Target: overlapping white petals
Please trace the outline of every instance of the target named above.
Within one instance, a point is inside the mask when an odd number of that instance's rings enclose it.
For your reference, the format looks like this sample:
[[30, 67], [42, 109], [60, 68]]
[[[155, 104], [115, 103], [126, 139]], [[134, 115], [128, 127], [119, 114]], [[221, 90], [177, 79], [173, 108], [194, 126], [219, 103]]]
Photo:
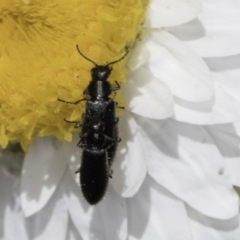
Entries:
[[196, 0], [187, 0], [189, 1], [183, 0], [151, 0], [149, 4], [148, 9], [146, 21], [146, 27], [151, 28], [159, 28], [163, 27], [179, 25], [189, 21], [195, 18], [200, 13], [201, 9], [201, 4]]
[[168, 120], [169, 121], [152, 121], [146, 120], [142, 123], [143, 133], [143, 137], [145, 137], [145, 143], [144, 147], [145, 158], [148, 159], [148, 172], [158, 183], [165, 187], [194, 208], [205, 215], [221, 219], [227, 219], [237, 215], [238, 211], [238, 197], [232, 188], [230, 177], [222, 157], [211, 138], [204, 128]]
[[81, 189], [77, 185], [71, 177], [70, 171], [66, 171], [61, 185], [60, 185], [63, 196], [67, 205], [70, 216], [75, 227], [78, 231], [83, 240], [101, 239], [108, 240], [116, 239], [121, 240], [125, 240], [127, 236], [127, 224], [126, 211], [125, 200], [117, 194], [115, 193], [113, 189], [109, 188], [104, 200], [95, 206], [90, 206], [84, 199], [81, 193]]
[[66, 157], [64, 153], [65, 143], [59, 144], [55, 139], [50, 137], [36, 139], [29, 149], [29, 153], [25, 156], [24, 163], [22, 172], [21, 183], [21, 203], [24, 214], [27, 217], [35, 213], [44, 207], [56, 189], [59, 182], [65, 170], [66, 166]]
[[126, 111], [121, 119], [119, 130], [119, 133], [122, 139], [124, 140], [120, 142], [118, 147], [119, 151], [117, 151], [114, 163], [113, 164], [113, 177], [110, 181], [114, 188], [121, 196], [126, 197], [132, 197], [137, 192], [144, 181], [147, 169], [147, 165], [143, 155], [142, 147], [143, 141], [140, 134], [139, 127], [136, 122], [132, 115]]
[[67, 231], [68, 230], [66, 238], [68, 240], [82, 240], [81, 235], [80, 237], [78, 230], [77, 232], [77, 228], [73, 225], [72, 221], [69, 221], [68, 227]]
[[192, 240], [191, 236], [190, 221], [188, 218], [186, 210], [183, 202], [170, 193], [170, 192], [154, 181], [151, 177], [147, 176], [141, 188], [137, 194], [132, 198], [127, 200], [128, 217], [129, 225], [129, 240], [136, 240], [141, 239], [145, 240], [151, 239], [188, 240]]
[[223, 0], [218, 0], [216, 5], [216, 0], [200, 0], [201, 4], [202, 2], [203, 9], [198, 19], [196, 19], [182, 26], [168, 29], [176, 36], [187, 43], [199, 56], [206, 57], [218, 57], [234, 55], [240, 53], [240, 13], [240, 2], [237, 0], [231, 0], [231, 2]]
[[149, 68], [155, 76], [164, 82], [169, 86], [173, 94], [178, 97], [188, 101], [197, 102], [207, 101], [211, 99], [213, 95], [214, 90], [213, 86], [213, 82], [211, 78], [210, 72], [207, 66], [203, 60], [180, 41], [172, 35], [164, 31], [155, 31], [149, 33], [147, 44], [148, 49], [151, 55], [148, 65]]
[[73, 136], [72, 142], [65, 143], [66, 145], [66, 147], [64, 153], [65, 157], [65, 161], [67, 161], [68, 165], [68, 169], [69, 169], [73, 179], [74, 179], [78, 186], [80, 184], [80, 180], [79, 173], [78, 174], [74, 173], [79, 169], [81, 161], [81, 159], [82, 149], [78, 148], [77, 145], [80, 139], [79, 138], [79, 133], [74, 133]]
[[135, 71], [138, 68], [145, 64], [148, 60], [150, 56], [150, 54], [147, 48], [144, 40], [142, 41], [137, 43], [132, 50], [126, 66], [131, 72]]
[[[28, 234], [28, 239], [40, 240], [47, 239], [65, 240], [66, 239], [68, 224], [68, 219], [69, 217], [67, 208], [64, 200], [59, 190], [57, 190], [52, 197], [41, 211], [36, 214], [31, 216], [26, 219], [26, 226]], [[16, 240], [16, 235], [15, 238]]]
[[[214, 79], [216, 79], [216, 83], [225, 91], [231, 100], [232, 105], [234, 109], [234, 114], [238, 117], [236, 118], [240, 119], [240, 96], [239, 92], [240, 86], [240, 80], [239, 82], [240, 76], [240, 55], [235, 59], [239, 61], [239, 67], [236, 69], [227, 70], [223, 72], [221, 72], [217, 71], [213, 72]], [[213, 64], [216, 65], [216, 64], [217, 63]]]
[[168, 86], [158, 79], [152, 75], [150, 71], [142, 67], [132, 73], [129, 77], [128, 81], [123, 89], [123, 94], [127, 102], [127, 109], [134, 113], [148, 118], [157, 119], [164, 119], [169, 117], [173, 115], [173, 107], [174, 103], [173, 101], [173, 97], [170, 90]]
[[209, 101], [198, 103], [188, 102], [178, 98], [175, 98], [174, 117], [172, 117], [178, 121], [186, 122], [194, 124], [206, 125], [211, 124], [230, 123], [235, 121], [239, 119], [239, 115], [236, 111], [231, 97], [225, 90], [223, 86], [215, 81], [215, 96]]
[[226, 220], [221, 220], [208, 217], [205, 216], [200, 213], [189, 207], [187, 207], [187, 211], [189, 216], [189, 220], [191, 221], [192, 239], [195, 240], [211, 239], [212, 240], [239, 240], [240, 233], [239, 216]]
[[240, 100], [239, 93], [240, 85], [238, 79], [240, 79], [240, 56], [233, 56], [232, 57], [222, 58], [215, 58], [205, 59], [207, 63], [212, 71], [212, 77], [214, 81], [215, 89], [215, 96], [209, 101], [198, 103], [188, 102], [181, 99], [175, 98], [175, 107], [174, 109], [175, 113], [174, 118], [179, 121], [190, 122], [188, 123], [207, 125], [211, 124], [230, 123], [240, 119]]
[[32, 239], [36, 240], [45, 239], [55, 239], [62, 240], [66, 239], [66, 235], [68, 224], [68, 214], [65, 202], [58, 193], [55, 193], [42, 210], [36, 214], [26, 218], [23, 214], [21, 207], [20, 196], [20, 179], [7, 175], [1, 171], [0, 178], [0, 184], [1, 206], [0, 211], [1, 215], [1, 219], [5, 224], [1, 224], [0, 231], [0, 239], [14, 240], [17, 238], [23, 240], [28, 240]]
[[0, 222], [0, 239], [4, 240], [6, 239], [11, 240], [15, 240], [17, 235], [18, 239], [24, 240], [28, 240], [28, 235], [25, 226], [25, 220], [23, 214], [21, 210], [19, 194], [19, 187], [20, 183], [19, 179], [15, 179], [15, 177], [7, 175], [0, 168], [0, 199], [1, 197], [0, 204], [0, 217], [1, 215]]
[[233, 185], [238, 186], [240, 187], [240, 176], [239, 172], [240, 166], [240, 137], [235, 128], [234, 124], [220, 124], [222, 125], [212, 126], [206, 127], [209, 133], [212, 137], [216, 145], [224, 158], [226, 162], [226, 165], [230, 174], [231, 180]]

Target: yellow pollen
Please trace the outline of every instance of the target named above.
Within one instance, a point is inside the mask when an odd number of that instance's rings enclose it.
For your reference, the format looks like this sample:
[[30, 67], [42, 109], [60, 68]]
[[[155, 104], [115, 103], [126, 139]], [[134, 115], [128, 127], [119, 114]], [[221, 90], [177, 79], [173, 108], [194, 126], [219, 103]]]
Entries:
[[[71, 1], [65, 0], [0, 0], [0, 7], [0, 129], [0, 145], [4, 148], [12, 141], [19, 141], [25, 152], [34, 137], [55, 136], [60, 140], [72, 141], [72, 131], [76, 131], [73, 124], [65, 122], [64, 117], [70, 121], [80, 121], [84, 108], [84, 102], [74, 105], [61, 102], [57, 98], [70, 102], [74, 102], [83, 98], [83, 91], [87, 86], [91, 78], [90, 73], [93, 64], [80, 56], [76, 49], [77, 43], [84, 55], [98, 64], [104, 64], [120, 58], [126, 52], [126, 48], [131, 48], [136, 40], [141, 34], [141, 30], [147, 5], [147, 0], [75, 0]], [[114, 65], [110, 80], [114, 84], [115, 79], [122, 84], [125, 80], [124, 66], [126, 59]], [[123, 102], [119, 93], [116, 101]]]

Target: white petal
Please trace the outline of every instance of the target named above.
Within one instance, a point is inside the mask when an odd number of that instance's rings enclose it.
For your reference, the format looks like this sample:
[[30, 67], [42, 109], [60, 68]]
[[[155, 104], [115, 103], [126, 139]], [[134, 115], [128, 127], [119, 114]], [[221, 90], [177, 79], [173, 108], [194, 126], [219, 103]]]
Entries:
[[134, 71], [135, 70], [146, 63], [148, 60], [150, 56], [150, 53], [149, 53], [147, 48], [146, 47], [144, 39], [143, 41], [138, 42], [131, 51], [131, 54], [127, 62], [127, 67], [130, 71]]
[[66, 161], [68, 162], [68, 166], [71, 173], [73, 179], [76, 181], [77, 185], [81, 184], [80, 183], [79, 172], [78, 174], [74, 173], [79, 169], [81, 160], [82, 151], [83, 150], [78, 147], [77, 148], [77, 143], [78, 143], [80, 139], [79, 137], [79, 133], [74, 133], [73, 136], [72, 142], [65, 142], [65, 144], [64, 153], [66, 157]]
[[88, 233], [93, 209], [90, 207], [88, 205], [84, 199], [82, 195], [80, 187], [76, 184], [71, 175], [70, 171], [67, 170], [64, 175], [60, 187], [65, 201], [72, 221], [74, 225], [83, 239], [88, 239]]
[[149, 39], [147, 42], [147, 46], [149, 50], [151, 55], [149, 63], [149, 67], [153, 74], [158, 78], [165, 82], [170, 88], [173, 94], [178, 97], [189, 101], [198, 102], [210, 100], [213, 95], [213, 83], [211, 77], [210, 72], [207, 66], [204, 61], [200, 58], [185, 45], [180, 41], [172, 35], [164, 31], [156, 31], [149, 35]]
[[142, 141], [138, 126], [133, 116], [125, 110], [124, 116], [120, 119], [119, 134], [122, 140], [119, 144], [117, 153], [115, 161], [113, 165], [113, 178], [111, 179], [111, 183], [116, 191], [120, 194], [125, 197], [129, 197], [134, 195], [138, 191], [144, 180], [146, 173], [146, 164], [145, 160], [143, 156], [142, 147]]
[[[227, 125], [222, 125], [207, 127], [206, 128], [211, 135], [215, 142], [218, 148], [225, 160], [229, 171], [232, 182], [233, 185], [240, 186], [240, 137], [235, 128], [233, 124], [229, 124]], [[229, 129], [232, 129], [230, 134]]]
[[175, 98], [175, 104], [174, 111], [175, 113], [173, 118], [177, 120], [177, 121], [188, 122], [188, 123], [204, 125], [209, 124], [230, 123], [239, 119], [239, 116], [235, 109], [231, 96], [228, 95], [222, 85], [215, 82], [215, 97], [209, 101], [205, 102], [199, 103], [188, 102], [178, 98]]
[[122, 90], [125, 98], [128, 104], [127, 109], [132, 112], [145, 117], [156, 119], [163, 119], [172, 116], [173, 112], [173, 97], [169, 88], [163, 83], [152, 75], [151, 72], [142, 67], [137, 70], [133, 72], [128, 81]]
[[[204, 59], [208, 66], [209, 66], [210, 70], [216, 73], [228, 73], [229, 75], [233, 75], [230, 79], [234, 78], [233, 76], [235, 76], [235, 80], [236, 80], [237, 77], [239, 77], [240, 63], [240, 55], [239, 54], [235, 55], [222, 57], [214, 57], [206, 58]], [[231, 81], [232, 83], [232, 80]]]
[[70, 219], [68, 227], [67, 231], [68, 229], [66, 240], [82, 240], [81, 236], [79, 235], [78, 231], [74, 225], [73, 224], [71, 220]]
[[30, 147], [29, 152], [25, 157], [22, 173], [21, 182], [21, 199], [22, 209], [26, 217], [31, 215], [43, 208], [50, 198], [54, 192], [66, 168], [66, 164], [65, 157], [63, 153], [64, 143], [57, 150], [56, 143], [56, 139], [49, 137], [42, 138], [36, 139]]
[[217, 57], [234, 55], [240, 53], [240, 13], [240, 2], [237, 0], [228, 1], [222, 0], [214, 1], [216, 0], [201, 0], [203, 7], [203, 11], [199, 16], [199, 20], [195, 20], [182, 26], [176, 27], [168, 30], [181, 39], [187, 41], [187, 44], [198, 54], [203, 57]]
[[27, 232], [25, 226], [24, 221], [24, 217], [21, 210], [19, 193], [20, 183], [19, 179], [15, 179], [14, 177], [7, 175], [0, 168], [0, 194], [1, 198], [0, 205], [0, 239], [6, 240], [16, 240], [16, 235], [18, 239], [24, 240], [28, 240]]
[[240, 136], [240, 121], [236, 121], [236, 122], [229, 124], [222, 124], [212, 125], [211, 128], [213, 128], [217, 130], [218, 131], [219, 131], [223, 132], [227, 134]]
[[[235, 58], [235, 61], [230, 61], [232, 64], [233, 69], [224, 71], [224, 68], [221, 69], [223, 70], [219, 72], [217, 68], [215, 72], [213, 72], [213, 76], [215, 80], [222, 89], [226, 92], [230, 99], [233, 106], [235, 115], [239, 117], [237, 118], [240, 119], [240, 96], [239, 92], [240, 86], [240, 80], [239, 82], [240, 76], [240, 54], [239, 57]], [[211, 63], [211, 67], [216, 66], [216, 62], [215, 64], [212, 63], [217, 61], [216, 60], [212, 60]], [[225, 66], [227, 65], [227, 61], [223, 61], [222, 64], [226, 63]], [[221, 66], [221, 64], [219, 64], [219, 69]]]
[[193, 209], [189, 207], [187, 207], [188, 214], [191, 221], [192, 237], [192, 239], [197, 240], [211, 239], [212, 240], [239, 240], [240, 233], [239, 216], [237, 216], [234, 218], [227, 220], [221, 220], [207, 217], [201, 214]]
[[193, 19], [200, 13], [201, 9], [201, 4], [196, 0], [187, 0], [189, 1], [183, 0], [151, 0], [149, 4], [148, 9], [146, 21], [146, 26], [150, 28], [159, 28], [163, 27], [179, 25], [189, 21]]
[[148, 120], [142, 127], [144, 131], [145, 143], [144, 148], [145, 157], [148, 161], [148, 172], [156, 181], [197, 210], [205, 215], [220, 219], [227, 219], [237, 215], [238, 211], [238, 198], [232, 187], [230, 177], [228, 173], [223, 159], [210, 136], [203, 127], [190, 125], [169, 120], [161, 121], [153, 121]]
[[109, 187], [105, 198], [98, 204], [94, 206], [90, 206], [84, 199], [81, 193], [81, 189], [77, 185], [70, 175], [69, 171], [66, 171], [61, 186], [61, 190], [68, 208], [70, 216], [76, 229], [78, 230], [83, 240], [102, 239], [106, 240], [119, 239], [119, 240], [126, 239], [127, 235], [127, 225], [126, 210], [125, 201], [118, 195], [114, 191], [111, 187]]
[[68, 213], [65, 201], [64, 200], [59, 189], [57, 189], [54, 195], [46, 205], [44, 209], [34, 215], [26, 219], [26, 225], [28, 232], [29, 239], [40, 240], [45, 239], [49, 239], [65, 240], [68, 226]]
[[145, 239], [148, 240], [162, 239], [177, 240], [192, 240], [191, 235], [190, 222], [188, 218], [184, 203], [174, 196], [168, 191], [153, 180], [151, 177], [147, 176], [145, 181], [139, 192], [132, 198], [127, 199], [127, 205], [129, 220], [129, 240]]

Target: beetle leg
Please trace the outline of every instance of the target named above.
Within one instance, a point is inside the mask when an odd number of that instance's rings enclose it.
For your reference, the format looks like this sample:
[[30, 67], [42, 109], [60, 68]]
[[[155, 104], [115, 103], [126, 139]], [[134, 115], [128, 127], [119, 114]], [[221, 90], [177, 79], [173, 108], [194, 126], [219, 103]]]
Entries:
[[125, 109], [125, 107], [117, 104], [119, 103], [117, 102], [115, 102], [116, 106], [116, 108]]
[[112, 91], [116, 91], [120, 90], [120, 86], [118, 82], [116, 80], [115, 82], [117, 86], [116, 87], [112, 87]]

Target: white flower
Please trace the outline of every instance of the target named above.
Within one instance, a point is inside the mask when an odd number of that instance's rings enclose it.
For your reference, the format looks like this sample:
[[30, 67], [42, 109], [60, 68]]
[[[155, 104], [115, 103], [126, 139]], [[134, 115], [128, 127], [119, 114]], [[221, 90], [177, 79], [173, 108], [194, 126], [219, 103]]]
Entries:
[[76, 144], [79, 138], [76, 134], [73, 143], [60, 143], [52, 138], [36, 139], [24, 161], [21, 182], [1, 173], [0, 196], [5, 196], [5, 205], [0, 203], [0, 210], [3, 220], [0, 236], [4, 239], [42, 239], [110, 239], [134, 239], [192, 240], [214, 239], [239, 240], [240, 230], [238, 224], [239, 198], [232, 186], [240, 186], [240, 172], [238, 168], [240, 161], [239, 137], [240, 131], [240, 109], [239, 84], [240, 70], [239, 45], [240, 35], [239, 18], [240, 4], [235, 0], [230, 3], [220, 0], [216, 3], [212, 0], [201, 0], [202, 6], [195, 0], [151, 0], [146, 25], [146, 36], [142, 42], [137, 44], [128, 63], [129, 73], [129, 80], [122, 90], [128, 105], [120, 124], [120, 135], [123, 140], [119, 145], [119, 151], [115, 160], [113, 177], [105, 198], [97, 205], [93, 207], [86, 203], [73, 177], [81, 156]]

